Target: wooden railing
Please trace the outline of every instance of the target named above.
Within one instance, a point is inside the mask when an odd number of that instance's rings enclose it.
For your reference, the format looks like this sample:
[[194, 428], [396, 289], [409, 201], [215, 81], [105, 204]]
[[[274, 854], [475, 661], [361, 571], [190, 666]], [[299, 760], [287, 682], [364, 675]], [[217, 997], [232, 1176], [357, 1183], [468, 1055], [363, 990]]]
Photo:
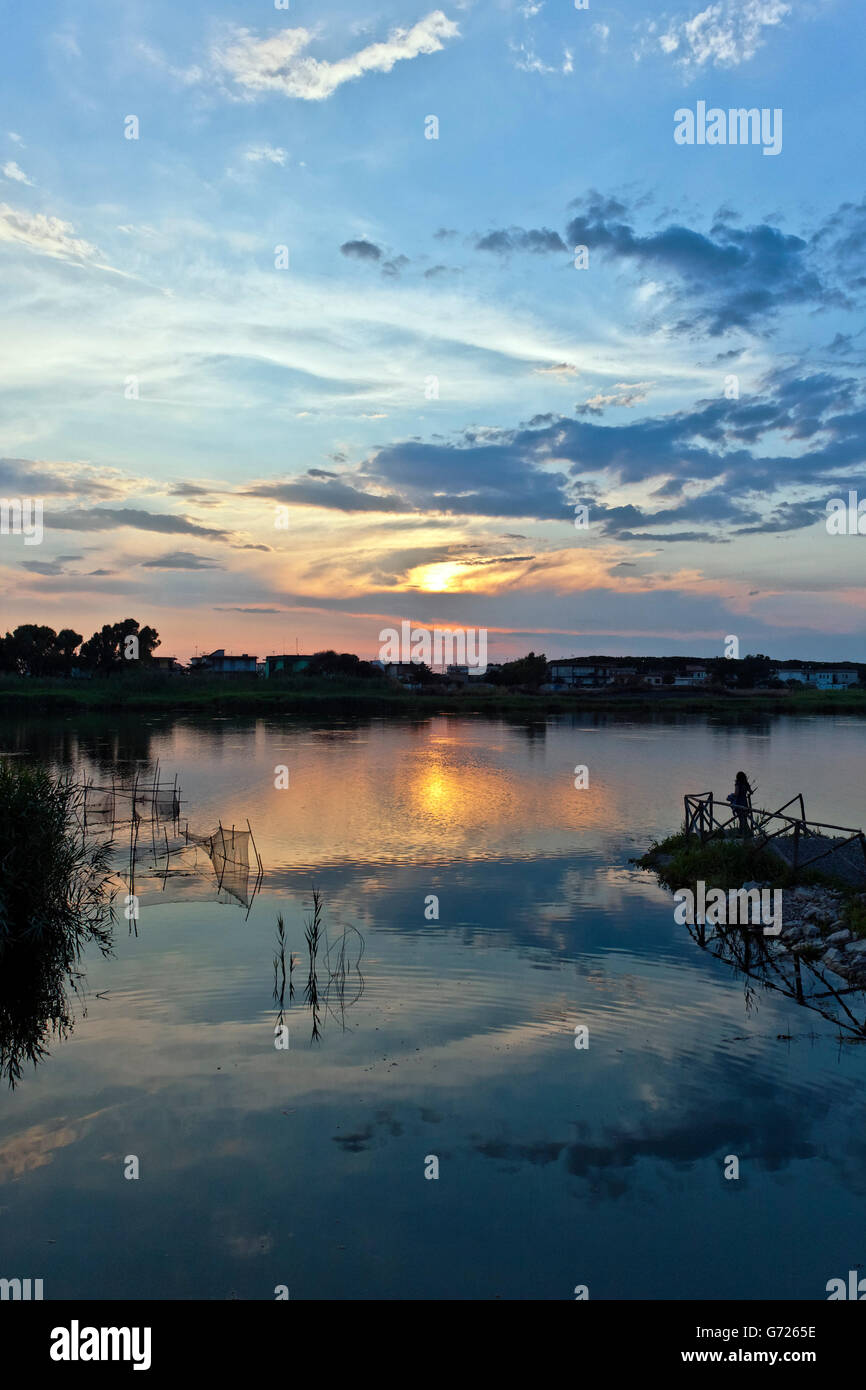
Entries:
[[[747, 836], [757, 850], [778, 837], [787, 835], [793, 838], [793, 867], [797, 869], [813, 864], [855, 842], [859, 843], [866, 871], [866, 838], [862, 829], [842, 826], [806, 819], [803, 793], [797, 794], [775, 811], [747, 807], [743, 808], [732, 807], [730, 802], [718, 802], [711, 791], [706, 793], [688, 794], [684, 797], [685, 815], [684, 829], [687, 840], [696, 834], [703, 843], [712, 838], [724, 835], [733, 828], [741, 830], [745, 827]], [[835, 841], [832, 845], [804, 858], [804, 847], [811, 838], [830, 838]], [[795, 802], [799, 804], [800, 815], [796, 816], [785, 813]], [[824, 835], [826, 831], [840, 832], [845, 838]], [[718, 814], [724, 806], [724, 814]]]

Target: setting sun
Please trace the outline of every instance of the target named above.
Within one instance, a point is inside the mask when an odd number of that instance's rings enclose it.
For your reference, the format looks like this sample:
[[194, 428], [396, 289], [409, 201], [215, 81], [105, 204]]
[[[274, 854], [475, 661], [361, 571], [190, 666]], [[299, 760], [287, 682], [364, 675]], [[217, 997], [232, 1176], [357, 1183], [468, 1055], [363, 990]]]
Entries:
[[458, 587], [455, 582], [461, 573], [463, 566], [453, 562], [442, 562], [423, 567], [413, 574], [413, 578], [424, 591], [433, 593], [454, 591]]

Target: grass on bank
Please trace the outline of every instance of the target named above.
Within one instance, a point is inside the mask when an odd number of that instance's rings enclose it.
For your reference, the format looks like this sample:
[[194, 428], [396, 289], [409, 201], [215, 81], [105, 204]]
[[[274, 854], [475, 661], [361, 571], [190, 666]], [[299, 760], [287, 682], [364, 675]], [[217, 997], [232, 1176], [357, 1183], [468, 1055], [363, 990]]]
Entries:
[[683, 713], [706, 712], [735, 716], [756, 712], [823, 713], [866, 712], [866, 690], [830, 691], [771, 691], [586, 689], [573, 692], [542, 693], [506, 687], [480, 688], [474, 684], [459, 690], [427, 689], [410, 692], [392, 681], [297, 676], [286, 678], [241, 677], [226, 679], [142, 672], [126, 675], [79, 680], [0, 677], [0, 715], [129, 709], [251, 713], [364, 712], [396, 715], [436, 711], [498, 714], [504, 712], [560, 713], [585, 709], [612, 710], [650, 709]]
[[736, 836], [718, 837], [702, 844], [697, 836], [688, 837], [682, 831], [661, 841], [653, 843], [647, 853], [635, 861], [638, 867], [655, 873], [660, 883], [673, 892], [686, 888], [696, 891], [697, 881], [703, 881], [707, 888], [738, 889], [748, 882], [756, 882], [773, 889], [790, 889], [796, 886], [831, 888], [841, 893], [843, 899], [839, 917], [856, 937], [866, 937], [866, 894], [830, 874], [807, 869], [796, 871], [770, 849], [762, 848]]

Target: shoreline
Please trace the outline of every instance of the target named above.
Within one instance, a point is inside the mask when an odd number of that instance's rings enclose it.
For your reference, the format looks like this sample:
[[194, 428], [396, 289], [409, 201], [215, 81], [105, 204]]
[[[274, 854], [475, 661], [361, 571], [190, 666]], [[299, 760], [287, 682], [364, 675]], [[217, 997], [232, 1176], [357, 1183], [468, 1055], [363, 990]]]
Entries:
[[[806, 960], [814, 969], [829, 970], [848, 986], [866, 990], [866, 885], [855, 887], [833, 874], [810, 871], [795, 875], [784, 859], [763, 848], [752, 852], [747, 846], [719, 841], [692, 847], [681, 833], [653, 846], [634, 863], [644, 870], [654, 873], [659, 884], [674, 893], [688, 887], [694, 891], [698, 880], [706, 878], [706, 889], [719, 888], [727, 893], [754, 890], [780, 890], [781, 932], [760, 938], [768, 951]], [[751, 931], [751, 925], [732, 923], [718, 929], [724, 932]]]
[[0, 682], [0, 717], [142, 710], [183, 713], [361, 714], [407, 716], [446, 713], [472, 715], [584, 713], [630, 711], [731, 714], [805, 714], [866, 713], [866, 691], [674, 691], [636, 691], [583, 690], [573, 693], [535, 693], [511, 690], [406, 691], [378, 686], [371, 690], [337, 683], [296, 684], [280, 683], [263, 689], [260, 682], [208, 680], [193, 684], [177, 677], [134, 682], [118, 677], [92, 681], [48, 680], [21, 678]]

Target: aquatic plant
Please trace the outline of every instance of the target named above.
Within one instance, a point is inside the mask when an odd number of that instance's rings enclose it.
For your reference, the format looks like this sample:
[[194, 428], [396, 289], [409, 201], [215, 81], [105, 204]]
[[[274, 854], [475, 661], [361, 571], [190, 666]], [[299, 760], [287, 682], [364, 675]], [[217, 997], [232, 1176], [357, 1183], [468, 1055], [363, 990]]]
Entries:
[[109, 864], [111, 844], [90, 844], [79, 815], [81, 793], [68, 778], [56, 777], [44, 768], [0, 759], [0, 1071], [14, 1087], [26, 1059], [35, 1064], [45, 1056], [50, 1035], [65, 1036], [73, 1022], [66, 988], [79, 992], [81, 954], [88, 942], [94, 941], [103, 953], [111, 951], [114, 889]]
[[85, 942], [94, 938], [106, 950], [111, 944], [110, 924], [113, 919], [109, 844], [89, 844], [78, 815], [81, 791], [67, 778], [53, 776], [46, 768], [0, 759], [0, 954], [12, 945], [40, 941], [53, 933], [67, 934], [76, 956]]

